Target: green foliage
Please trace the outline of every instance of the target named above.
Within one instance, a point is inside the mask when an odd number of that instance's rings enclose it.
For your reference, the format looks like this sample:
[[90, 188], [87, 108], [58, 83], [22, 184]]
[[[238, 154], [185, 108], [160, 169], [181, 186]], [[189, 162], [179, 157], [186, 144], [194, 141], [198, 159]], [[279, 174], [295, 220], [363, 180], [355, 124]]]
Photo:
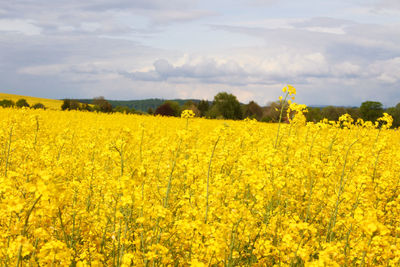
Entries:
[[69, 110], [80, 110], [81, 108], [81, 107], [80, 103], [76, 100], [71, 100], [70, 103]]
[[243, 106], [243, 113], [244, 117], [254, 118], [258, 120], [261, 120], [263, 114], [263, 110], [262, 109], [256, 102], [252, 101], [251, 100], [248, 104]]
[[394, 107], [392, 107], [387, 109], [387, 113], [393, 117], [393, 127], [399, 127], [400, 125], [400, 103], [399, 103]]
[[105, 99], [103, 96], [98, 96], [100, 97], [96, 97], [93, 99], [93, 103], [97, 108], [97, 110], [101, 112], [108, 113], [113, 111], [112, 105], [106, 100]]
[[71, 101], [70, 99], [65, 99], [64, 98], [63, 103], [61, 107], [62, 110], [69, 110]]
[[27, 99], [20, 99], [16, 102], [16, 106], [20, 108], [25, 107], [29, 107], [29, 105], [27, 101], [25, 100]]
[[365, 121], [377, 121], [375, 120], [383, 115], [383, 108], [382, 103], [373, 101], [365, 101], [367, 102], [363, 102], [360, 107], [360, 112], [361, 118]]
[[132, 108], [131, 110], [129, 107], [125, 106], [118, 106], [114, 108], [113, 111], [116, 112], [128, 114], [133, 114], [135, 113], [135, 109]]
[[81, 105], [81, 110], [93, 112], [91, 111], [95, 111], [94, 110], [89, 104], [85, 103], [84, 103], [82, 104]]
[[4, 99], [0, 101], [0, 106], [5, 107], [11, 107], [15, 106], [15, 105], [14, 101], [6, 99]]
[[178, 102], [170, 100], [168, 100], [164, 102], [164, 104], [168, 104], [172, 109], [173, 111], [173, 115], [171, 116], [179, 117], [181, 113], [181, 111], [182, 111], [180, 106]]
[[185, 102], [181, 109], [181, 111], [186, 110], [192, 110], [194, 113], [196, 117], [200, 117], [200, 112], [197, 105], [196, 104], [196, 103], [191, 100], [189, 100]]
[[277, 102], [272, 102], [265, 107], [263, 109], [263, 113], [261, 121], [266, 122], [278, 122], [279, 120], [280, 112], [282, 105], [283, 104], [284, 104], [284, 107], [283, 114], [286, 115], [286, 111], [288, 106], [288, 103], [281, 103], [280, 101], [275, 101]]
[[165, 103], [161, 105], [156, 109], [155, 114], [155, 115], [168, 116], [175, 116], [175, 112], [173, 108], [171, 107], [170, 103], [166, 102]]
[[33, 105], [32, 108], [35, 109], [45, 109], [47, 108], [43, 105], [45, 104], [39, 103], [37, 103]]
[[200, 113], [200, 117], [202, 117], [206, 116], [206, 114], [210, 108], [209, 101], [205, 100], [201, 100], [198, 104], [197, 107]]
[[346, 112], [345, 108], [341, 107], [329, 106], [325, 107], [321, 110], [322, 119], [323, 118], [325, 118], [332, 121], [337, 121], [339, 118], [341, 116], [346, 113]]
[[149, 107], [147, 111], [148, 114], [150, 115], [154, 115], [154, 111], [155, 112], [153, 108]]
[[306, 112], [305, 114], [307, 121], [314, 122], [318, 122], [322, 120], [323, 118], [321, 111], [321, 108], [317, 107], [309, 107], [308, 110], [307, 114]]
[[[126, 106], [130, 108], [133, 108], [137, 111], [135, 112], [140, 111], [147, 112], [150, 107], [154, 110], [155, 110], [166, 101], [163, 99], [156, 99], [132, 100], [107, 100], [112, 106], [114, 108], [118, 106]], [[171, 101], [177, 102], [180, 106], [184, 105], [186, 101], [191, 101], [195, 104], [199, 103], [200, 101], [201, 100], [191, 99], [186, 100], [184, 99], [172, 99]], [[93, 99], [77, 99], [78, 101], [82, 103], [93, 104]]]
[[241, 106], [235, 95], [229, 94], [225, 92], [222, 92], [217, 94], [214, 98], [213, 107], [215, 107], [217, 113], [217, 117], [219, 115], [226, 119], [231, 119], [235, 120], [242, 119], [243, 116]]

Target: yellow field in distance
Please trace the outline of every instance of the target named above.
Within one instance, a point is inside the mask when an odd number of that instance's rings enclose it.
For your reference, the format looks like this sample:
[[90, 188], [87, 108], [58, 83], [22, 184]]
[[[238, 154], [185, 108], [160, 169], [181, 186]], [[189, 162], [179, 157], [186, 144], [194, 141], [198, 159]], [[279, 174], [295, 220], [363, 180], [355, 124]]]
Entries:
[[0, 100], [7, 99], [7, 100], [11, 100], [15, 102], [22, 98], [26, 99], [30, 106], [31, 106], [37, 103], [42, 103], [46, 108], [50, 109], [57, 110], [61, 109], [61, 106], [63, 102], [62, 100], [58, 100], [52, 99], [42, 98], [27, 96], [19, 95], [4, 93], [0, 93]]

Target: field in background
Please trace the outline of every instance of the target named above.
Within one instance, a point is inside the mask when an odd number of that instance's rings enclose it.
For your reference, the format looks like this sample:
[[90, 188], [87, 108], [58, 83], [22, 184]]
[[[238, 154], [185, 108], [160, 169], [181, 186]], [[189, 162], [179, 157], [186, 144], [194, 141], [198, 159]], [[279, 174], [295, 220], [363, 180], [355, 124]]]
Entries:
[[4, 108], [0, 113], [0, 264], [6, 266], [148, 266], [241, 266], [245, 265], [274, 266], [398, 266], [400, 262], [400, 182], [400, 134], [398, 130], [388, 130], [385, 125], [378, 129], [371, 123], [351, 124], [351, 119], [345, 116], [339, 121], [305, 125], [303, 117], [297, 115], [290, 124], [269, 124], [246, 120], [238, 121], [172, 118], [130, 115]]
[[22, 98], [27, 100], [28, 104], [31, 106], [37, 103], [43, 103], [46, 108], [56, 110], [60, 110], [63, 103], [63, 101], [61, 100], [57, 100], [51, 99], [41, 98], [26, 96], [3, 93], [0, 93], [0, 100], [7, 99], [7, 100], [11, 100], [15, 102]]

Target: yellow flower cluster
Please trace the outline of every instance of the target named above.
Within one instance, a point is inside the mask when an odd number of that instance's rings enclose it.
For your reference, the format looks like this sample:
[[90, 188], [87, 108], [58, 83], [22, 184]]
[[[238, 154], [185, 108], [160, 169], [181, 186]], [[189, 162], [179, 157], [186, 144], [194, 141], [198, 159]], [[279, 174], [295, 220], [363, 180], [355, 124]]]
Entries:
[[183, 110], [181, 114], [181, 118], [191, 118], [195, 117], [195, 112], [194, 114], [193, 110], [189, 110], [191, 109], [187, 110]]
[[[376, 123], [355, 121], [344, 115], [338, 122], [304, 123], [295, 114], [290, 124], [266, 124], [251, 120], [241, 121], [208, 120], [183, 116], [188, 119], [117, 114], [101, 114], [84, 112], [18, 109], [0, 109], [0, 264], [6, 266], [191, 266], [274, 266], [398, 266], [400, 262], [400, 132], [389, 128], [390, 118], [386, 115]], [[301, 115], [306, 107], [291, 104], [290, 111]], [[290, 94], [296, 93], [289, 87]]]

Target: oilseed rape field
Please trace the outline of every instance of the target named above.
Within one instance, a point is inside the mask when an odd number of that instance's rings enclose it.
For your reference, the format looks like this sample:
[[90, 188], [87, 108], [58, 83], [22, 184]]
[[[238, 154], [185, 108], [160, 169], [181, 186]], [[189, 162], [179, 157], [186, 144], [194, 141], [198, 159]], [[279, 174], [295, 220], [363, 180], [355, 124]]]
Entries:
[[273, 124], [261, 123], [251, 120], [239, 121], [209, 120], [193, 117], [188, 110], [179, 118], [67, 111], [0, 108], [0, 261], [2, 266], [305, 266], [398, 266], [400, 262], [400, 132], [396, 129], [389, 129], [392, 119], [386, 114], [376, 122], [354, 121], [346, 114], [337, 122], [306, 123], [303, 113], [305, 106], [291, 103], [291, 123]]
[[31, 106], [37, 103], [43, 103], [46, 108], [56, 110], [60, 110], [63, 103], [63, 101], [61, 100], [34, 97], [28, 96], [16, 95], [14, 94], [0, 93], [0, 100], [4, 99], [11, 100], [15, 102], [19, 100], [20, 99], [26, 99], [29, 105]]

